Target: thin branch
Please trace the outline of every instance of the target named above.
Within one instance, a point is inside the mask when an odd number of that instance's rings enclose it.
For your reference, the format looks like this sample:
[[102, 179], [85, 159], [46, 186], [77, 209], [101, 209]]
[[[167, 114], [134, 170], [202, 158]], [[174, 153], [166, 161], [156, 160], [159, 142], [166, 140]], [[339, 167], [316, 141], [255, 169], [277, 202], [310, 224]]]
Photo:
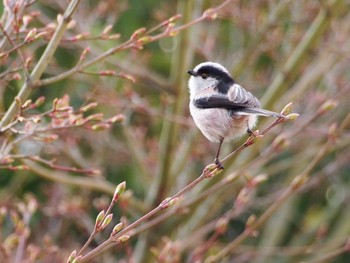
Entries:
[[20, 47], [22, 47], [27, 42], [23, 42], [18, 45], [17, 45], [11, 40], [10, 36], [9, 36], [4, 28], [0, 22], [0, 28], [4, 35], [8, 41], [12, 46], [12, 50], [11, 48], [10, 50], [5, 52], [5, 54], [10, 52], [15, 51], [17, 52], [23, 66], [23, 68], [27, 81], [29, 78], [29, 74], [27, 69], [25, 66], [25, 61], [22, 52], [20, 51]]
[[43, 54], [30, 75], [29, 82], [24, 83], [16, 97], [18, 99], [13, 101], [10, 107], [5, 114], [0, 123], [0, 130], [1, 130], [10, 123], [18, 112], [17, 101], [24, 102], [29, 96], [31, 92], [32, 84], [38, 81], [50, 62], [62, 38], [67, 26], [71, 19], [80, 1], [81, 0], [72, 0], [66, 10], [61, 20], [58, 25], [54, 34]]
[[[214, 164], [210, 164], [203, 170], [202, 174], [174, 195], [165, 199], [155, 208], [122, 230], [114, 236], [114, 239], [110, 238], [104, 242], [84, 256], [82, 257], [81, 262], [86, 262], [97, 256], [99, 254], [106, 250], [115, 245], [115, 240], [127, 234], [130, 236], [135, 234], [134, 229], [149, 219], [154, 215], [174, 204], [178, 199], [188, 192], [206, 178], [210, 178], [218, 174], [222, 171]], [[246, 142], [231, 154], [226, 157], [225, 160], [231, 158], [238, 153], [244, 149], [254, 144], [254, 140], [249, 137]], [[264, 129], [263, 134], [267, 133], [270, 129], [287, 119], [279, 118]]]
[[311, 47], [316, 44], [330, 24], [329, 11], [336, 8], [342, 1], [340, 0], [336, 0], [329, 2], [329, 6], [327, 6], [328, 11], [322, 7], [317, 16], [297, 46], [288, 58], [281, 72], [277, 74], [273, 81], [264, 94], [261, 100], [263, 106], [269, 108], [274, 101], [278, 101], [277, 99], [287, 86], [288, 79], [291, 79], [291, 76], [295, 76], [303, 61], [307, 58], [306, 54]]
[[[34, 87], [39, 87], [48, 85], [64, 79], [86, 68], [104, 60], [109, 57], [121, 51], [129, 49], [135, 47], [140, 44], [141, 44], [137, 38], [133, 40], [131, 39], [113, 48], [112, 48], [98, 56], [90, 60], [85, 62], [86, 63], [79, 64], [75, 67], [67, 71], [56, 76], [40, 80], [36, 80]], [[167, 37], [171, 37], [183, 30], [188, 28], [204, 20], [208, 19], [208, 15], [212, 14], [218, 11], [233, 0], [227, 0], [219, 6], [215, 8], [211, 9], [211, 12], [204, 15], [204, 14], [200, 17], [190, 22], [180, 26], [172, 28], [168, 31], [165, 31], [156, 35], [150, 36], [145, 36], [144, 39], [147, 40], [144, 44], [151, 43], [157, 41], [162, 38]]]
[[285, 202], [288, 198], [292, 196], [308, 179], [309, 175], [311, 171], [322, 159], [328, 151], [330, 145], [327, 141], [323, 147], [309, 164], [304, 170], [301, 174], [297, 175], [294, 180], [291, 184], [289, 188], [284, 191], [270, 207], [234, 240], [221, 250], [215, 255], [211, 256], [205, 261], [206, 263], [217, 262], [222, 259], [232, 251], [237, 248], [238, 245], [243, 242], [246, 238], [250, 237], [252, 233], [267, 221], [270, 216], [274, 214]]
[[29, 169], [38, 175], [44, 178], [48, 179], [52, 181], [70, 185], [77, 186], [82, 189], [90, 189], [112, 194], [114, 193], [115, 187], [113, 184], [105, 180], [97, 178], [89, 178], [85, 176], [71, 176], [61, 171], [55, 171], [45, 168], [34, 162], [30, 160], [22, 159], [22, 163], [29, 167]]

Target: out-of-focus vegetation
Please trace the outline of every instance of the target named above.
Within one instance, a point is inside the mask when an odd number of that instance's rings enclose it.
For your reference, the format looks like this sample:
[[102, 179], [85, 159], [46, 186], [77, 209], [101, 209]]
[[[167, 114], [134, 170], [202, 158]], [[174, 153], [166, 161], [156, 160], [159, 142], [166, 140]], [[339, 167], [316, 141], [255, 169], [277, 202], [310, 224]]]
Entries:
[[[349, 112], [350, 86], [350, 9], [349, 2], [340, 0], [320, 1], [150, 1], [50, 1], [4, 0], [1, 9], [0, 48], [0, 262], [65, 262], [71, 254], [70, 262], [269, 262], [349, 262], [350, 211], [349, 206], [350, 116]], [[224, 172], [200, 181], [191, 189], [184, 188], [202, 173], [203, 169], [213, 161], [217, 145], [208, 142], [195, 126], [188, 112], [187, 70], [204, 61], [216, 61], [229, 68], [236, 81], [260, 98], [264, 108], [280, 112], [288, 102], [293, 102], [293, 111], [301, 115], [295, 120], [279, 124], [237, 155], [227, 161]], [[238, 141], [224, 144], [222, 156], [231, 152], [243, 143]], [[257, 128], [261, 131], [274, 120], [261, 118]], [[184, 189], [185, 193], [177, 198], [164, 200]]]

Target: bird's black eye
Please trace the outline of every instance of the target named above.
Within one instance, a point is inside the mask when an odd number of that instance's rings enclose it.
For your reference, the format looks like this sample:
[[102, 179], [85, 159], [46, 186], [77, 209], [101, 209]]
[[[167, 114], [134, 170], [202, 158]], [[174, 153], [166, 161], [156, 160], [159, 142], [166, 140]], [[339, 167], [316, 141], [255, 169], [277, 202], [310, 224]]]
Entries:
[[204, 73], [200, 75], [202, 76], [201, 77], [204, 79], [208, 78], [206, 77], [208, 76]]

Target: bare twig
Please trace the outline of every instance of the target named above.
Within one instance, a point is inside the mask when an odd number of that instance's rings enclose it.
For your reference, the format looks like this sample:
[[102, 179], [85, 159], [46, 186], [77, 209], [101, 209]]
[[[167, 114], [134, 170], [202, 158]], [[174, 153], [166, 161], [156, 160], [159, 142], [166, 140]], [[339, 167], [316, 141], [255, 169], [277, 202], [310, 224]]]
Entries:
[[[108, 249], [114, 245], [114, 240], [126, 235], [130, 236], [135, 234], [134, 229], [143, 223], [147, 221], [156, 214], [165, 209], [175, 204], [178, 198], [179, 198], [188, 192], [206, 178], [210, 178], [218, 174], [222, 171], [214, 164], [210, 164], [203, 170], [202, 174], [174, 195], [165, 199], [155, 208], [131, 224], [115, 235], [114, 239], [110, 238], [81, 258], [81, 262], [86, 262], [90, 260], [99, 254]], [[231, 158], [240, 152], [244, 149], [254, 144], [254, 140], [250, 136], [247, 141], [225, 158], [225, 160]], [[266, 134], [271, 128], [288, 119], [279, 118], [265, 128], [262, 134]]]
[[30, 82], [26, 82], [22, 87], [16, 98], [17, 98], [11, 105], [2, 119], [0, 123], [0, 130], [1, 130], [10, 123], [18, 112], [17, 100], [23, 103], [29, 96], [31, 92], [32, 84], [39, 80], [52, 58], [55, 52], [66, 29], [67, 25], [71, 19], [80, 1], [81, 0], [72, 0], [66, 10], [61, 20], [58, 25], [54, 34], [52, 38], [40, 59], [31, 73], [29, 78]]
[[329, 148], [329, 143], [325, 143], [322, 148], [310, 163], [304, 170], [301, 174], [297, 175], [294, 180], [291, 184], [289, 188], [284, 191], [283, 192], [272, 205], [247, 228], [233, 241], [230, 243], [219, 252], [215, 255], [209, 257], [205, 262], [217, 262], [228, 254], [232, 251], [243, 241], [251, 235], [253, 231], [254, 231], [267, 221], [269, 217], [274, 214], [276, 210], [282, 206], [288, 198], [294, 194], [301, 186], [305, 184], [308, 179], [310, 173], [313, 168], [320, 162], [327, 152]]

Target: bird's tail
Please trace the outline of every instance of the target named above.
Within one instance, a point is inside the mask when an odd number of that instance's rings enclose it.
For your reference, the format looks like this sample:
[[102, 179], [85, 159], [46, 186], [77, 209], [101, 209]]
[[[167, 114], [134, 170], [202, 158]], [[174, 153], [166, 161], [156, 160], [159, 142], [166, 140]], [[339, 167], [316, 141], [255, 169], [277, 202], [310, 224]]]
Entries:
[[271, 111], [259, 108], [243, 108], [239, 110], [239, 113], [242, 115], [255, 114], [260, 116], [271, 117], [281, 118], [285, 118], [285, 116], [281, 114]]

